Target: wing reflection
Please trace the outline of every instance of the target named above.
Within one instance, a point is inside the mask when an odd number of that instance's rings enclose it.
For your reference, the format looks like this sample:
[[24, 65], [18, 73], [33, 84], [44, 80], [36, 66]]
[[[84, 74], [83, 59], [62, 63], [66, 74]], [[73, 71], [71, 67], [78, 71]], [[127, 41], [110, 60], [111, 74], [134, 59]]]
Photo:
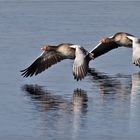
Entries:
[[[71, 139], [75, 139], [79, 138], [81, 128], [88, 128], [89, 123], [89, 119], [93, 118], [93, 125], [97, 123], [100, 126], [104, 126], [104, 129], [109, 128], [105, 126], [107, 126], [119, 129], [122, 127], [125, 130], [130, 130], [133, 132], [140, 125], [138, 117], [140, 113], [139, 109], [140, 93], [140, 73], [135, 74], [131, 75], [122, 75], [124, 74], [110, 75], [105, 73], [99, 72], [95, 69], [91, 69], [89, 73], [89, 77], [93, 86], [93, 91], [99, 90], [101, 94], [90, 94], [91, 98], [88, 98], [85, 90], [79, 89], [74, 89], [72, 98], [68, 98], [69, 96], [57, 94], [53, 91], [45, 90], [45, 88], [38, 85], [27, 85], [23, 86], [23, 90], [25, 91], [27, 99], [34, 106], [41, 118], [41, 129], [43, 128], [45, 136], [49, 135], [53, 136], [55, 130], [55, 135], [59, 137], [61, 133], [62, 134], [67, 134], [69, 132]], [[125, 120], [122, 126], [122, 120]], [[90, 116], [87, 118], [87, 113]], [[87, 108], [89, 108], [88, 113], [87, 112]], [[100, 132], [100, 127], [99, 130]]]
[[75, 89], [77, 90], [74, 90], [73, 98], [72, 102], [73, 106], [73, 111], [76, 112], [86, 112], [87, 108], [87, 105], [88, 99], [87, 95], [85, 91], [80, 89]]
[[39, 110], [40, 111], [47, 111], [53, 109], [58, 109], [68, 111], [68, 110], [71, 111], [78, 112], [76, 111], [82, 112], [86, 112], [87, 107], [87, 103], [88, 99], [86, 92], [84, 90], [78, 89], [74, 90], [72, 101], [69, 101], [65, 99], [64, 98], [62, 95], [55, 95], [52, 91], [46, 90], [44, 90], [42, 86], [36, 85], [25, 85], [21, 88], [26, 92], [26, 95], [30, 97], [31, 101], [35, 104], [36, 104], [36, 106]]
[[108, 94], [113, 93], [113, 94], [125, 92], [126, 93], [130, 93], [131, 89], [131, 75], [125, 75], [121, 74], [113, 75], [109, 75], [105, 73], [99, 72], [94, 69], [90, 69], [89, 73], [90, 77], [90, 78], [93, 82], [98, 87], [100, 91], [100, 93], [104, 94]]
[[42, 86], [36, 85], [24, 85], [22, 89], [24, 90], [22, 91], [26, 91], [27, 94], [26, 95], [30, 97], [31, 100], [36, 106], [39, 111], [49, 111], [47, 110], [58, 108], [65, 109], [66, 105], [65, 107], [65, 103], [61, 97], [62, 96], [53, 95], [51, 91], [45, 90], [44, 90]]
[[[81, 89], [78, 89], [74, 90], [73, 96], [72, 99], [68, 100], [64, 95], [57, 95], [53, 92], [52, 91], [44, 90], [44, 88], [38, 85], [24, 85], [22, 89], [26, 93], [26, 97], [29, 98], [29, 102], [33, 103], [33, 106], [34, 104], [36, 110], [41, 114], [41, 118], [43, 119], [41, 127], [43, 127], [45, 136], [47, 134], [49, 135], [50, 133], [48, 131], [48, 127], [49, 125], [49, 130], [56, 130], [56, 134], [57, 136], [57, 132], [62, 132], [67, 134], [70, 130], [75, 133], [72, 133], [71, 137], [75, 137], [75, 136], [79, 135], [79, 130], [81, 127], [82, 118], [83, 114], [86, 114], [87, 110], [87, 103], [88, 99], [87, 95], [85, 91]], [[67, 123], [69, 124], [67, 127]]]
[[131, 108], [133, 112], [139, 112], [139, 108], [136, 106], [139, 106], [140, 100], [140, 73], [136, 73], [132, 75], [132, 82], [131, 97]]
[[139, 91], [140, 93], [140, 73], [136, 73], [132, 75], [132, 86], [131, 93], [134, 94]]
[[[99, 102], [98, 107], [99, 105], [98, 109], [96, 106], [96, 111], [97, 109], [101, 111], [103, 115], [105, 120], [106, 120], [109, 118], [110, 121], [110, 118], [115, 122], [118, 122], [116, 126], [115, 123], [113, 123], [112, 122], [111, 127], [117, 128], [118, 126], [118, 130], [120, 128], [121, 124], [119, 121], [119, 120], [123, 120], [124, 123], [123, 124], [124, 129], [129, 131], [130, 132], [135, 134], [139, 133], [138, 129], [140, 125], [139, 117], [140, 111], [139, 107], [140, 101], [140, 73], [136, 73], [131, 75], [126, 75], [120, 74], [114, 75], [110, 75], [96, 71], [95, 69], [91, 69], [89, 73], [92, 84], [96, 84], [95, 85], [93, 88], [97, 86], [102, 96], [99, 96], [102, 98], [98, 98], [98, 100], [95, 105]], [[101, 122], [104, 123], [104, 122], [105, 121]]]

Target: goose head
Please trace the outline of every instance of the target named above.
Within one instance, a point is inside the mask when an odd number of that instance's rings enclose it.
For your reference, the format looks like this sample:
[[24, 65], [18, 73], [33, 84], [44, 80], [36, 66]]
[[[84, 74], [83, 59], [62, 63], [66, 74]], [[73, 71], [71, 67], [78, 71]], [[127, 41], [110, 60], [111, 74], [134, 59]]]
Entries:
[[115, 42], [116, 43], [120, 46], [131, 47], [132, 45], [132, 40], [126, 36], [130, 35], [128, 33], [120, 32], [119, 32], [117, 33], [113, 36], [109, 38], [103, 38], [99, 41], [102, 43], [106, 43]]
[[111, 38], [103, 38], [99, 41], [102, 43], [107, 43], [111, 42]]
[[43, 51], [49, 51], [50, 50], [50, 46], [49, 45], [45, 45], [40, 49]]
[[112, 38], [115, 42], [121, 46], [130, 47], [132, 47], [132, 40], [126, 36], [129, 36], [127, 35], [133, 36], [127, 33], [121, 32], [118, 33], [116, 33]]

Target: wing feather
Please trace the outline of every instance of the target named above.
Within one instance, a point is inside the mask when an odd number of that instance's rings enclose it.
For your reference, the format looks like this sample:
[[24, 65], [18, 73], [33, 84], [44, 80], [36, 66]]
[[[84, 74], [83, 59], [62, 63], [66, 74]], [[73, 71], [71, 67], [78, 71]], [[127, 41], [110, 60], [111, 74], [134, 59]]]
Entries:
[[132, 60], [135, 65], [140, 67], [140, 39], [136, 38], [138, 37], [130, 36], [126, 36], [133, 41], [132, 47], [133, 49]]
[[78, 80], [82, 80], [86, 75], [88, 71], [88, 62], [90, 61], [87, 61], [86, 54], [85, 53], [85, 49], [83, 52], [83, 48], [78, 47], [80, 48], [76, 49], [76, 54], [75, 52], [76, 56], [73, 64], [73, 72], [74, 80], [75, 78], [78, 82]]
[[112, 41], [113, 42], [105, 43], [99, 43], [94, 49], [89, 52], [92, 53], [94, 58], [96, 58], [110, 51], [119, 47], [120, 46], [116, 43]]
[[30, 77], [34, 75], [36, 75], [42, 72], [50, 67], [55, 64], [59, 62], [65, 58], [61, 56], [62, 55], [54, 51], [50, 51], [48, 52], [43, 52], [31, 65], [27, 68], [23, 70], [21, 70], [22, 74], [20, 74], [24, 77], [26, 77], [30, 76]]

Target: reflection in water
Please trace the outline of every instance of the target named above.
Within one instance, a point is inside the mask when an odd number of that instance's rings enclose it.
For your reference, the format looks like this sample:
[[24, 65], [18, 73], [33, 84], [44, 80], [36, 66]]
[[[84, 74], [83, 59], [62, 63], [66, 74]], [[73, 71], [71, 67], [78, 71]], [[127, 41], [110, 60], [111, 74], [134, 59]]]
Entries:
[[130, 93], [131, 89], [131, 76], [129, 75], [123, 75], [119, 74], [111, 76], [112, 75], [108, 75], [104, 73], [99, 72], [94, 69], [90, 69], [89, 71], [89, 75], [90, 75], [94, 84], [95, 82], [97, 86], [102, 94], [106, 94], [113, 93], [113, 94], [120, 93]]
[[[103, 95], [103, 101], [102, 108], [103, 106], [103, 111], [107, 108], [106, 112], [103, 113], [105, 118], [106, 118], [106, 114], [110, 116], [111, 113], [111, 118], [109, 119], [113, 120], [114, 123], [115, 121], [114, 125], [112, 123], [112, 127], [114, 126], [114, 127], [122, 128], [120, 121], [124, 120], [123, 121], [123, 126], [130, 134], [130, 135], [134, 133], [135, 134], [139, 134], [139, 129], [137, 129], [140, 125], [139, 120], [140, 108], [139, 110], [140, 98], [140, 73], [136, 73], [131, 75], [119, 75], [121, 74], [113, 75], [108, 75], [104, 73], [98, 72], [94, 69], [91, 69], [89, 72], [90, 77], [94, 84], [98, 85], [97, 86], [100, 90], [101, 95]], [[107, 97], [112, 97], [110, 98]], [[109, 108], [110, 110], [107, 109]], [[120, 123], [120, 127], [119, 125]]]
[[81, 119], [80, 117], [82, 116], [78, 113], [82, 113], [81, 112], [85, 114], [87, 111], [87, 102], [88, 100], [87, 95], [85, 91], [80, 89], [78, 89], [74, 91], [72, 103], [73, 103], [73, 113], [74, 111], [73, 119], [72, 124], [73, 122], [73, 133], [72, 138], [75, 139], [77, 138], [79, 134], [78, 132], [80, 129], [80, 125], [82, 124]]
[[88, 100], [87, 95], [85, 91], [80, 89], [76, 89], [75, 91], [74, 89], [73, 100], [72, 99], [73, 107], [73, 111], [76, 112], [86, 112], [87, 110], [87, 102]]
[[97, 85], [101, 91], [101, 93], [105, 94], [114, 93], [114, 94], [117, 93], [122, 93], [122, 91], [128, 93], [126, 92], [133, 94], [131, 95], [136, 94], [136, 92], [140, 91], [140, 73], [135, 73], [131, 75], [115, 74], [117, 75], [109, 75], [105, 73], [99, 72], [93, 68], [89, 70], [89, 75], [92, 81], [97, 84]]
[[132, 87], [131, 91], [132, 95], [136, 93], [138, 90], [140, 93], [140, 73], [136, 73], [132, 75]]
[[132, 83], [131, 96], [131, 104], [133, 107], [138, 106], [136, 105], [140, 103], [140, 98], [139, 100], [140, 96], [139, 97], [140, 93], [140, 73], [136, 73], [132, 75]]
[[24, 85], [22, 89], [25, 91], [26, 91], [27, 95], [28, 96], [29, 96], [31, 100], [36, 106], [38, 110], [43, 112], [53, 109], [57, 109], [57, 108], [61, 109], [65, 109], [66, 107], [66, 103], [64, 102], [62, 97], [57, 95], [53, 95], [51, 92], [51, 91], [44, 90], [43, 87], [42, 87], [38, 85]]
[[[108, 133], [109, 135], [111, 131], [113, 136], [117, 136], [123, 133], [123, 129], [127, 132], [135, 133], [139, 134], [137, 129], [140, 125], [139, 120], [140, 109], [139, 111], [140, 97], [140, 73], [135, 74], [131, 75], [125, 75], [119, 74], [115, 75], [111, 75], [99, 72], [92, 68], [89, 73], [89, 77], [92, 82], [93, 86], [92, 87], [94, 93], [98, 89], [100, 94], [90, 94], [91, 98], [87, 97], [87, 92], [81, 89], [76, 89], [73, 91], [73, 95], [70, 99], [63, 95], [58, 95], [52, 91], [46, 90], [42, 87], [38, 85], [24, 85], [23, 88], [30, 103], [32, 103], [35, 108], [40, 115], [41, 121], [41, 127], [43, 130], [43, 135], [48, 135], [48, 137], [53, 137], [55, 131], [55, 136], [58, 137], [65, 136], [65, 138], [77, 139], [80, 138], [82, 132], [86, 130], [88, 131], [92, 131], [87, 128], [93, 128], [93, 135], [94, 134], [100, 135], [100, 131], [104, 131]], [[94, 102], [91, 101], [93, 98]], [[69, 135], [66, 134], [69, 133]]]
[[139, 107], [140, 103], [140, 73], [136, 73], [132, 75], [132, 82], [131, 97], [131, 107], [130, 105], [131, 110], [131, 114], [130, 127], [131, 131], [137, 133], [135, 132], [139, 133], [139, 130], [136, 128], [139, 128], [140, 125], [139, 120], [140, 111]]
[[44, 90], [43, 87], [42, 87], [38, 85], [25, 85], [21, 88], [25, 91], [26, 91], [27, 95], [30, 96], [31, 100], [36, 104], [40, 111], [46, 111], [57, 108], [59, 109], [66, 110], [71, 110], [75, 112], [82, 112], [82, 113], [86, 112], [87, 106], [87, 102], [88, 100], [86, 92], [84, 90], [78, 89], [74, 90], [73, 97], [71, 102], [64, 99], [63, 98], [61, 95], [55, 95], [51, 92], [53, 91]]
[[[37, 110], [43, 114], [41, 118], [43, 119], [43, 129], [45, 129], [45, 136], [47, 132], [48, 136], [49, 135], [54, 133], [50, 132], [47, 131], [54, 131], [56, 131], [56, 134], [54, 135], [59, 135], [59, 133], [66, 133], [70, 131], [71, 131], [72, 134], [71, 137], [74, 138], [80, 135], [78, 130], [79, 130], [82, 124], [82, 122], [81, 120], [83, 115], [86, 115], [88, 105], [87, 104], [88, 99], [87, 95], [85, 91], [81, 89], [78, 89], [74, 90], [73, 96], [71, 100], [70, 101], [64, 98], [63, 99], [63, 95], [55, 95], [52, 91], [44, 90], [43, 87], [36, 85], [24, 85], [22, 89], [26, 92], [27, 97], [30, 97], [30, 101], [34, 103]], [[69, 124], [67, 127], [67, 123], [69, 122]], [[48, 130], [48, 126], [49, 126], [49, 130]]]

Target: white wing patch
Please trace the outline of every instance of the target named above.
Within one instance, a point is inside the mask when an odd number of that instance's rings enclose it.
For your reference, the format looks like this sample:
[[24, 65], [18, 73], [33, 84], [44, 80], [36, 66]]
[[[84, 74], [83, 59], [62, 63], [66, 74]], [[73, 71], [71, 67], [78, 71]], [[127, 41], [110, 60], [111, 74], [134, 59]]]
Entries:
[[132, 40], [132, 41], [133, 55], [132, 53], [133, 57], [132, 55], [132, 61], [135, 65], [140, 67], [140, 41], [137, 37], [131, 36], [127, 36], [128, 38]]
[[137, 66], [140, 66], [140, 44], [136, 43], [134, 43], [133, 48], [133, 55], [132, 59], [133, 63]]
[[83, 48], [79, 47], [81, 46], [76, 45], [72, 46], [75, 47], [76, 51], [75, 49], [75, 57], [76, 55], [73, 65], [73, 70], [74, 80], [75, 78], [78, 82], [78, 80], [82, 80], [86, 75], [88, 70], [88, 63], [86, 59], [86, 54], [84, 53], [85, 49], [83, 52]]

